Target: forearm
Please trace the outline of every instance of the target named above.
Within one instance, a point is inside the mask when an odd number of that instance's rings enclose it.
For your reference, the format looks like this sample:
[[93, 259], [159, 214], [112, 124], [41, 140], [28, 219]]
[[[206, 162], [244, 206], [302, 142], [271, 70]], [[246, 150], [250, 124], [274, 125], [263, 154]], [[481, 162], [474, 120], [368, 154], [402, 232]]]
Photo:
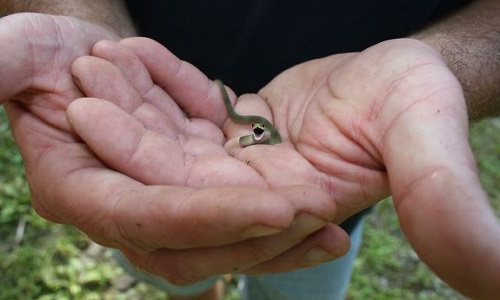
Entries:
[[466, 97], [470, 120], [477, 120], [481, 118], [500, 114], [500, 0], [478, 0], [455, 14], [433, 25], [414, 35], [413, 37], [430, 44], [440, 51], [448, 66], [461, 83]]
[[34, 12], [75, 17], [85, 21], [90, 22], [108, 29], [122, 37], [135, 35], [135, 31], [125, 5], [122, 0], [28, 0], [24, 1], [14, 0], [0, 0], [0, 14], [5, 15], [22, 12]]

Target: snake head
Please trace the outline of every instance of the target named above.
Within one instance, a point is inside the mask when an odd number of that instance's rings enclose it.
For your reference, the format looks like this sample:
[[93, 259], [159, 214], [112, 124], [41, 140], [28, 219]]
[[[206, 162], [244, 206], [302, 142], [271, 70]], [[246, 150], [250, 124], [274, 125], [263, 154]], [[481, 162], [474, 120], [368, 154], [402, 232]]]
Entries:
[[253, 122], [252, 127], [253, 134], [249, 135], [241, 136], [239, 142], [240, 145], [244, 147], [257, 144], [266, 144], [270, 138], [271, 137], [271, 133], [270, 131], [264, 123], [254, 123]]
[[264, 123], [253, 123], [252, 126], [253, 136], [254, 140], [258, 143], [260, 142], [261, 143], [267, 141], [271, 136], [271, 134], [269, 130]]

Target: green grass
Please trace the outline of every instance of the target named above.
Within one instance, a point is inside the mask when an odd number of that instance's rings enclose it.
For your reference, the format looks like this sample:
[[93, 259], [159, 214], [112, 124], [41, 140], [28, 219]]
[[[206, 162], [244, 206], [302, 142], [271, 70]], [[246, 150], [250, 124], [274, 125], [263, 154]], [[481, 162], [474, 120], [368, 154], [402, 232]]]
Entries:
[[[0, 291], [0, 300], [15, 299], [162, 299], [166, 296], [161, 292], [145, 284], [130, 282], [110, 256], [109, 250], [101, 248], [90, 242], [85, 235], [71, 227], [49, 223], [36, 215], [30, 206], [29, 190], [25, 182], [24, 172], [21, 159], [12, 140], [3, 109], [0, 114]], [[348, 295], [348, 300], [373, 299], [463, 299], [436, 277], [419, 259], [406, 241], [400, 229], [391, 201], [387, 200], [376, 206], [375, 211], [367, 219], [364, 236], [364, 243], [356, 263]], [[481, 179], [498, 214], [500, 215], [500, 133], [500, 119], [493, 119], [476, 124], [472, 131], [471, 140], [481, 172]], [[237, 293], [233, 288], [225, 300], [238, 300]]]

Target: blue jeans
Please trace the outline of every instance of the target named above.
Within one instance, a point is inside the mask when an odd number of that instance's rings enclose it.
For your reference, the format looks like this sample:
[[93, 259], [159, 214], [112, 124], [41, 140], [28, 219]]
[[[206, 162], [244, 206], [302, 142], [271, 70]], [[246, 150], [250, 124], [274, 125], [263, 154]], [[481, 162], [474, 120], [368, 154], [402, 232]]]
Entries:
[[[363, 222], [361, 221], [351, 233], [351, 247], [347, 254], [342, 257], [331, 262], [325, 263], [312, 268], [302, 269], [286, 273], [255, 276], [243, 276], [240, 285], [240, 291], [244, 300], [292, 300], [315, 299], [320, 300], [324, 299], [335, 300], [339, 300], [344, 299], [347, 290], [354, 261], [357, 256], [362, 240]], [[152, 284], [172, 295], [181, 296], [193, 296], [201, 293], [209, 289], [220, 277], [214, 277], [189, 286], [178, 286], [170, 284], [161, 278], [141, 271], [133, 267], [119, 251], [115, 251], [115, 256], [122, 267], [138, 279]]]

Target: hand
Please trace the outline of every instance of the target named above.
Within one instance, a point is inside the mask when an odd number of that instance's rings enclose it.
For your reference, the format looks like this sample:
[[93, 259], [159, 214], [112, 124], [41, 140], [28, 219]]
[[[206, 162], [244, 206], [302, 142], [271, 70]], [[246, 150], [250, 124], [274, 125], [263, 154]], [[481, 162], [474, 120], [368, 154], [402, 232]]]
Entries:
[[[313, 265], [344, 254], [348, 247], [348, 236], [337, 226], [329, 223], [335, 216], [335, 204], [327, 194], [316, 188], [290, 184], [272, 189], [256, 172], [247, 172], [248, 164], [229, 156], [223, 148], [224, 136], [219, 128], [227, 117], [224, 110], [218, 110], [210, 104], [217, 99], [223, 107], [218, 88], [198, 70], [179, 60], [158, 44], [148, 39], [134, 38], [117, 43], [105, 41], [96, 44], [91, 51], [93, 55], [80, 58], [73, 63], [72, 72], [81, 90], [88, 96], [95, 97], [76, 100], [68, 106], [67, 115], [73, 128], [99, 158], [117, 173], [102, 166], [95, 166], [92, 172], [100, 172], [107, 182], [116, 181], [115, 188], [103, 190], [90, 206], [78, 208], [82, 217], [91, 217], [85, 230], [101, 243], [121, 249], [134, 264], [178, 284], [190, 283], [212, 275], [233, 272], [252, 274], [285, 271]], [[102, 199], [114, 197], [103, 204]], [[311, 249], [316, 257], [306, 253]], [[104, 179], [94, 176], [98, 182]]]
[[[76, 58], [90, 53], [91, 48], [98, 40], [118, 38], [99, 27], [71, 18], [31, 14], [19, 14], [0, 19], [0, 43], [2, 44], [0, 98], [5, 105], [12, 124], [14, 136], [23, 156], [32, 193], [33, 205], [39, 214], [51, 221], [74, 225], [102, 244], [123, 249], [135, 257], [133, 261], [151, 271], [155, 271], [156, 262], [169, 259], [171, 265], [160, 265], [157, 273], [180, 283], [187, 283], [232, 269], [247, 268], [286, 252], [280, 257], [285, 268], [305, 266], [311, 264], [301, 258], [309, 248], [319, 244], [339, 255], [346, 251], [347, 238], [340, 230], [325, 224], [335, 215], [335, 206], [328, 195], [307, 187], [293, 187], [289, 189], [259, 190], [244, 188], [223, 188], [195, 189], [176, 186], [148, 186], [132, 178], [114, 171], [97, 159], [73, 132], [65, 116], [67, 106], [75, 99], [83, 96], [78, 87], [74, 84], [70, 68]], [[198, 248], [188, 251], [159, 249], [165, 247], [177, 249], [214, 246], [202, 250]], [[254, 237], [267, 236], [278, 233], [275, 237], [242, 241]], [[324, 240], [339, 231], [336, 241]], [[304, 202], [310, 197], [318, 201], [310, 204]], [[176, 175], [161, 171], [158, 176]], [[174, 154], [165, 149], [160, 150], [169, 156]], [[151, 253], [141, 256], [131, 251]], [[318, 231], [301, 244], [308, 234]], [[260, 247], [265, 247], [265, 251], [256, 251]], [[227, 255], [233, 251], [239, 255]], [[275, 265], [268, 262], [269, 269]], [[293, 250], [285, 251], [297, 244]], [[100, 119], [90, 119], [95, 123]]]
[[[386, 42], [359, 53], [337, 55], [303, 64], [284, 72], [258, 93], [261, 97], [246, 95], [240, 98], [237, 107], [239, 113], [261, 114], [274, 122], [287, 141], [283, 145], [240, 147], [237, 140], [240, 135], [248, 133], [249, 128], [226, 120], [225, 127], [229, 139], [226, 149], [253, 168], [261, 177], [271, 188], [287, 182], [322, 186], [335, 196], [339, 211], [335, 220], [337, 223], [388, 194], [390, 185], [403, 227], [413, 245], [427, 263], [443, 278], [465, 294], [477, 294], [476, 285], [481, 285], [480, 294], [496, 288], [495, 282], [498, 258], [494, 246], [498, 244], [498, 225], [488, 205], [487, 199], [477, 179], [473, 158], [467, 142], [467, 123], [464, 101], [459, 84], [434, 51], [422, 43], [408, 40]], [[168, 90], [183, 82], [181, 75], [175, 83], [160, 79], [165, 65], [156, 63], [166, 60], [165, 52], [141, 41], [128, 40], [122, 43], [138, 53], [145, 65]], [[179, 103], [188, 114], [210, 119], [216, 125], [227, 119], [220, 95], [209, 97], [200, 105], [197, 96]], [[79, 130], [89, 139], [91, 129], [100, 127], [83, 124], [84, 111], [73, 113], [73, 118], [80, 119]], [[462, 215], [475, 221], [474, 226], [462, 227]], [[204, 80], [199, 88], [207, 94], [213, 93], [213, 86], [207, 87]], [[446, 249], [459, 249], [454, 256], [448, 255]], [[99, 140], [95, 139], [92, 146], [97, 148]], [[191, 89], [179, 88], [188, 94], [195, 86]], [[486, 251], [486, 256], [478, 255], [478, 251]], [[484, 231], [489, 235], [478, 234]]]
[[478, 180], [476, 166], [468, 142], [468, 128], [465, 102], [460, 85], [434, 50], [421, 42], [406, 39], [389, 41], [374, 46], [360, 53], [340, 54], [308, 62], [285, 71], [255, 95], [241, 96], [235, 108], [241, 113], [260, 114], [271, 117], [286, 142], [281, 146], [240, 148], [235, 138], [248, 132], [248, 128], [228, 121], [225, 129], [230, 139], [228, 149], [237, 158], [250, 163], [263, 176], [270, 186], [278, 186], [289, 179], [276, 170], [298, 170], [301, 178], [324, 188], [334, 197], [338, 207], [337, 223], [356, 211], [378, 201], [390, 188], [402, 227], [410, 242], [423, 260], [442, 278], [459, 291], [475, 299], [494, 298], [498, 296], [500, 260], [500, 226], [489, 205], [488, 200]]

